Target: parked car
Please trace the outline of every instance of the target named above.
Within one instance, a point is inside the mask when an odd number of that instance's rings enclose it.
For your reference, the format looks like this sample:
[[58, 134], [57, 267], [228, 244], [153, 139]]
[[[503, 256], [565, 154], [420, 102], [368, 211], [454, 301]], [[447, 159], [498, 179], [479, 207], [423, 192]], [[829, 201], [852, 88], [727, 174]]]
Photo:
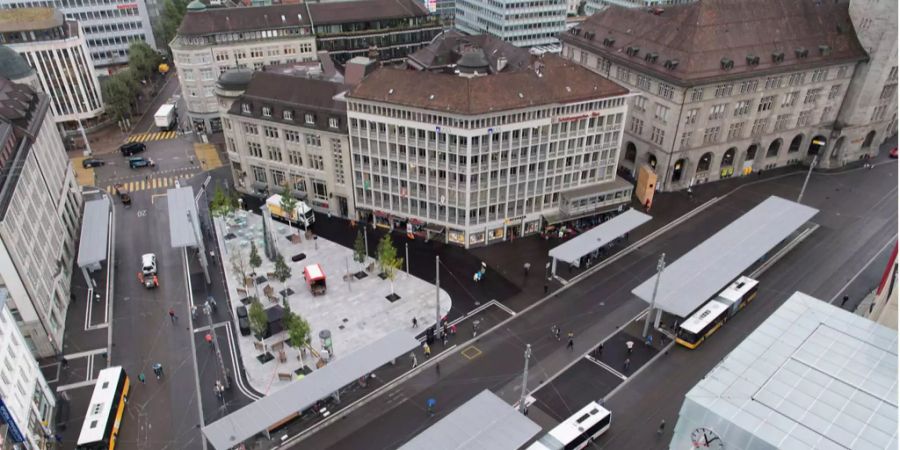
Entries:
[[894, 147], [889, 153], [889, 157], [892, 158], [897, 159], [898, 157], [898, 147]]
[[99, 159], [93, 158], [87, 158], [82, 161], [83, 168], [90, 168], [97, 167], [105, 165], [105, 161]]
[[120, 151], [125, 157], [133, 155], [137, 153], [144, 152], [146, 149], [146, 145], [143, 143], [134, 142], [132, 143], [127, 143], [121, 146], [120, 147]]
[[145, 167], [151, 167], [156, 164], [150, 159], [141, 157], [129, 158], [129, 168], [133, 169]]

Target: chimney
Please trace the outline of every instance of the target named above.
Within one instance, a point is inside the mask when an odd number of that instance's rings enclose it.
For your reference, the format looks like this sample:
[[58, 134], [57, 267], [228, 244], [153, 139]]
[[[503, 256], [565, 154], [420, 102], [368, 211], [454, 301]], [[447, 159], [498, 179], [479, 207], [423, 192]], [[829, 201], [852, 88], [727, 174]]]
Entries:
[[508, 62], [507, 58], [503, 56], [501, 56], [497, 58], [496, 67], [497, 72], [502, 72], [505, 67], [507, 66]]

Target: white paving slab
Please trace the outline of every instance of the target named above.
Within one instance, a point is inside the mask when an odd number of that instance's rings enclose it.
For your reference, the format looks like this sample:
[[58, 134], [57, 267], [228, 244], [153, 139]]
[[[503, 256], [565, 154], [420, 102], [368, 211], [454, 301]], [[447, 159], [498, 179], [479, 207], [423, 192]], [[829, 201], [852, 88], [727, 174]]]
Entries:
[[[312, 332], [312, 347], [321, 352], [322, 346], [318, 337], [320, 330], [331, 330], [334, 352], [333, 358], [338, 358], [379, 339], [398, 328], [411, 327], [412, 318], [416, 317], [421, 328], [435, 324], [435, 286], [420, 279], [399, 271], [394, 282], [394, 291], [402, 298], [392, 303], [385, 298], [391, 291], [391, 281], [381, 279], [373, 272], [361, 280], [344, 281], [348, 268], [353, 273], [360, 270], [360, 265], [352, 260], [352, 250], [319, 237], [315, 243], [304, 238], [300, 244], [293, 244], [286, 238], [289, 234], [288, 225], [273, 221], [277, 248], [292, 270], [292, 277], [283, 284], [273, 279], [259, 285], [259, 295], [264, 306], [268, 308], [281, 303], [266, 300], [262, 288], [268, 284], [274, 288], [276, 297], [286, 284], [294, 293], [287, 298], [291, 309], [309, 322]], [[228, 294], [234, 307], [241, 306], [240, 299], [246, 296], [236, 291], [242, 285], [231, 261], [241, 257], [248, 273], [253, 271], [249, 266], [250, 240], [255, 240], [263, 263], [256, 273], [262, 275], [274, 271], [274, 263], [265, 258], [262, 235], [262, 216], [242, 211], [229, 219], [215, 218], [219, 251], [226, 276]], [[290, 373], [304, 365], [315, 370], [315, 360], [309, 355], [301, 362], [299, 352], [294, 348], [286, 347], [287, 362], [281, 363], [277, 358], [262, 365], [256, 358], [261, 352], [254, 347], [255, 338], [251, 336], [237, 336], [237, 342], [249, 382], [259, 392], [269, 394], [287, 385], [289, 381], [279, 379], [279, 374]], [[306, 265], [318, 263], [327, 276], [327, 291], [325, 295], [313, 297], [303, 277], [303, 270]], [[443, 316], [450, 310], [452, 302], [446, 291], [440, 290], [440, 311]], [[287, 339], [285, 333], [280, 333], [265, 340], [268, 345]], [[308, 256], [302, 261], [294, 263], [289, 258], [299, 253], [304, 253]], [[229, 233], [236, 234], [236, 238], [228, 240], [223, 239]], [[247, 289], [249, 295], [255, 295], [252, 287]], [[375, 259], [369, 258], [366, 265]]]

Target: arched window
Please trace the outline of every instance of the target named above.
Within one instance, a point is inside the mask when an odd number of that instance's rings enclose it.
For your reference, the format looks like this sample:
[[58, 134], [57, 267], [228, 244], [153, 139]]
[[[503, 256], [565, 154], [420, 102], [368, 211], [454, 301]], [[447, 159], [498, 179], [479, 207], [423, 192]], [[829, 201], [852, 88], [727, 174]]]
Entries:
[[866, 136], [862, 144], [861, 148], [868, 148], [871, 146], [876, 134], [876, 131], [872, 130]]
[[724, 154], [721, 161], [720, 167], [725, 168], [723, 167], [733, 166], [736, 150], [735, 146], [727, 150]]
[[777, 157], [783, 140], [779, 138], [775, 140], [770, 144], [766, 153], [766, 158], [770, 158]]
[[757, 144], [753, 144], [748, 147], [748, 148], [746, 152], [746, 156], [745, 161], [751, 161], [755, 159], [756, 154], [758, 150], [758, 146]]
[[675, 164], [673, 168], [672, 179], [672, 183], [680, 181], [682, 177], [686, 163], [686, 159], [679, 159]]
[[656, 169], [657, 164], [657, 160], [655, 156], [651, 153], [648, 153], [648, 164], [652, 169]]
[[697, 172], [705, 172], [709, 170], [711, 162], [713, 155], [710, 151], [702, 155], [697, 165]]
[[804, 137], [801, 133], [793, 138], [790, 144], [788, 149], [788, 153], [792, 153], [797, 152], [799, 151]]
[[625, 156], [625, 160], [631, 162], [635, 162], [637, 150], [635, 145], [629, 141], [626, 145]]

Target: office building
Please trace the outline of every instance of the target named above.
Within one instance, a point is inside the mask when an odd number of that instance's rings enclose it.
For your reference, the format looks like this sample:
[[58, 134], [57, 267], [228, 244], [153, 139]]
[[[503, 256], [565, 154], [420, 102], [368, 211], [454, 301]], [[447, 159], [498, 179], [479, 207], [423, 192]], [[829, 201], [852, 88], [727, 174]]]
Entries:
[[54, 417], [55, 398], [34, 357], [26, 346], [24, 337], [16, 325], [16, 321], [6, 304], [10, 293], [6, 289], [0, 286], [0, 354], [4, 362], [0, 369], [0, 424], [0, 445], [3, 449], [12, 448], [23, 444], [24, 448], [41, 449], [48, 448], [52, 441], [51, 424]]
[[[457, 45], [432, 44], [438, 58], [448, 62], [446, 71], [380, 69], [369, 75], [347, 95], [350, 139], [356, 207], [361, 219], [373, 221], [379, 226], [412, 232], [466, 247], [481, 246], [543, 231], [546, 225], [570, 223], [617, 209], [630, 200], [633, 187], [614, 174], [626, 109], [626, 89], [558, 56], [535, 57], [523, 66], [520, 54], [502, 54], [481, 48], [474, 39], [456, 39]], [[425, 61], [424, 56], [416, 55], [410, 60]], [[513, 47], [516, 52], [528, 51]]]
[[898, 444], [897, 373], [897, 332], [798, 291], [747, 337], [687, 393], [682, 404], [669, 449], [700, 448], [746, 450], [788, 449], [797, 450], [880, 449], [896, 448]]
[[414, 0], [366, 0], [334, 3], [293, 4], [239, 8], [207, 9], [199, 0], [191, 3], [171, 47], [189, 116], [195, 129], [201, 132], [221, 132], [221, 123], [214, 91], [218, 76], [231, 68], [248, 68], [259, 70], [266, 66], [316, 60], [317, 50], [327, 50], [336, 63], [342, 64], [356, 56], [368, 56], [385, 61], [398, 60], [428, 43], [441, 29], [437, 19], [428, 15], [423, 6]]
[[241, 192], [262, 197], [288, 190], [293, 197], [302, 200], [317, 212], [355, 218], [346, 112], [346, 102], [343, 97], [349, 87], [338, 81], [323, 79], [318, 72], [312, 74], [299, 72], [289, 67], [275, 68], [262, 72], [228, 71], [219, 78], [217, 90], [222, 101], [224, 133], [235, 186]]
[[128, 47], [133, 42], [142, 41], [156, 48], [153, 32], [145, 0], [113, 0], [103, 1], [81, 0], [1, 0], [0, 8], [7, 9], [41, 7], [51, 7], [59, 10], [69, 19], [77, 21], [81, 25], [90, 53], [90, 62], [99, 76], [109, 75], [128, 62]]
[[0, 287], [5, 287], [9, 293], [8, 307], [23, 335], [26, 348], [39, 358], [53, 356], [61, 351], [66, 312], [70, 299], [71, 270], [75, 253], [75, 242], [80, 221], [82, 199], [71, 165], [52, 117], [49, 98], [24, 85], [0, 78]]
[[54, 119], [64, 130], [73, 131], [78, 129], [80, 120], [84, 128], [92, 128], [101, 123], [104, 110], [98, 77], [91, 68], [92, 64], [84, 36], [77, 21], [64, 18], [60, 11], [50, 8], [18, 8], [14, 9], [0, 9], [0, 42], [22, 55], [33, 69], [40, 84], [40, 90], [49, 95]]
[[557, 35], [565, 31], [568, 6], [567, 0], [538, 0], [520, 1], [456, 0], [456, 13], [453, 27], [469, 35], [490, 34], [519, 47], [527, 47], [558, 44]]
[[585, 5], [585, 10], [587, 15], [592, 15], [605, 9], [610, 6], [616, 6], [628, 8], [643, 9], [656, 13], [662, 13], [666, 7], [673, 5], [689, 3], [696, 0], [586, 0]]
[[[658, 15], [641, 10], [611, 6], [563, 35], [563, 56], [628, 87], [636, 94], [631, 100], [621, 165], [631, 173], [646, 164], [657, 172], [659, 189], [670, 190], [793, 164], [810, 164], [817, 154], [817, 167], [835, 168], [877, 152], [878, 143], [891, 134], [890, 123], [896, 124], [896, 54], [896, 2], [892, 3], [893, 16], [886, 13], [890, 2], [869, 2], [886, 17], [870, 23], [870, 30], [878, 29], [884, 51], [879, 61], [874, 61], [857, 36], [864, 34], [846, 3], [775, 0], [703, 0], [693, 3], [668, 7]], [[893, 18], [893, 30], [884, 24]]]

